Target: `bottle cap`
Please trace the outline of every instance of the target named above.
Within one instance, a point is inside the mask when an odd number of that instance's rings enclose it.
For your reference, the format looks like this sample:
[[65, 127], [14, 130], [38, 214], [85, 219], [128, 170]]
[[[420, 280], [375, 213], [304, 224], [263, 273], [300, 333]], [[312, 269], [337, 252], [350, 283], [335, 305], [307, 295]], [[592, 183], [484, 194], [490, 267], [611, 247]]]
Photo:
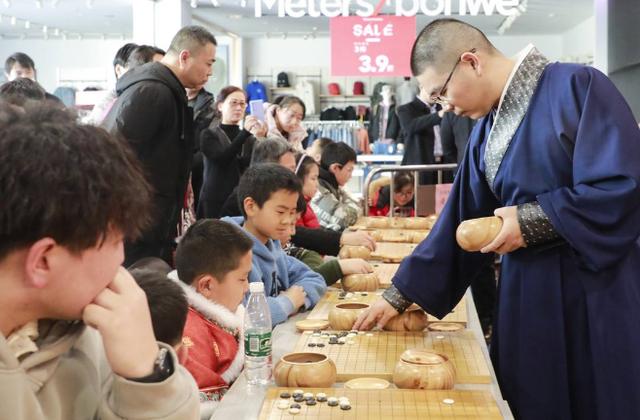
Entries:
[[262, 281], [259, 281], [255, 282], [251, 282], [249, 285], [249, 289], [251, 293], [264, 293], [264, 284]]

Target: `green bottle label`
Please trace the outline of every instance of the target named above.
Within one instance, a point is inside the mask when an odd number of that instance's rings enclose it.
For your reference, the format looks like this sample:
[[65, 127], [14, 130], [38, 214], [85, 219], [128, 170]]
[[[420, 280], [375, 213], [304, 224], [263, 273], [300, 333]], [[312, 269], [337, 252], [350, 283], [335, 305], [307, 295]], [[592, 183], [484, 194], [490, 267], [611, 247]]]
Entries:
[[269, 356], [272, 350], [271, 337], [271, 332], [261, 333], [245, 333], [245, 355], [253, 357], [258, 357]]

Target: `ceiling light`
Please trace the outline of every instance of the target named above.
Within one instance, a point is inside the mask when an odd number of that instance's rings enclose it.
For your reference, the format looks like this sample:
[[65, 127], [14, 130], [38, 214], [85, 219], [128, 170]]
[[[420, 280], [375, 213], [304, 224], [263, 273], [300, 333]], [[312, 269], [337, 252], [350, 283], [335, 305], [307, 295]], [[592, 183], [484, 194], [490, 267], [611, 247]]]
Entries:
[[197, 8], [198, 6], [198, 1], [196, 0], [191, 0], [190, 2], [190, 6], [193, 8]]
[[25, 29], [30, 29], [31, 24], [30, 21], [26, 20], [24, 25]]
[[93, 0], [86, 0], [86, 7], [90, 9], [94, 8], [93, 7]]
[[245, 8], [247, 5], [247, 1], [245, 0], [241, 0], [241, 3], [240, 4], [242, 8]]
[[307, 35], [306, 33], [303, 37], [304, 40], [307, 40], [309, 37], [308, 33]]
[[54, 30], [54, 34], [55, 36], [59, 36], [60, 35], [60, 31], [59, 28], [55, 28]]
[[36, 8], [41, 9], [42, 7], [42, 0], [36, 0]]
[[6, 8], [7, 6], [7, 8], [11, 6], [11, 1], [9, 0], [3, 0], [3, 3]]
[[286, 32], [282, 34], [282, 38], [285, 39], [287, 39], [287, 33]]
[[57, 7], [57, 6], [59, 2], [59, 0], [52, 0], [51, 5], [53, 8]]
[[10, 21], [12, 26], [13, 25], [15, 26], [17, 22], [17, 20], [15, 16], [11, 16]]
[[42, 32], [46, 34], [48, 31], [48, 26], [46, 25], [45, 24], [42, 28]]
[[217, 0], [211, 0], [213, 8], [214, 7], [219, 7], [219, 4]]

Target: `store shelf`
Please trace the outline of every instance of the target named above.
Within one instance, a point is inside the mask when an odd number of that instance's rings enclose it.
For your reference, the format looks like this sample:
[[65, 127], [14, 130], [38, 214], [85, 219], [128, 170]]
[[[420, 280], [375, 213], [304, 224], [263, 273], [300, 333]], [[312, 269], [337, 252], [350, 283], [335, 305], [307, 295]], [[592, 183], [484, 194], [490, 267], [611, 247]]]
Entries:
[[403, 155], [389, 155], [374, 154], [370, 155], [358, 155], [357, 158], [358, 162], [374, 163], [375, 162], [401, 162], [403, 158]]

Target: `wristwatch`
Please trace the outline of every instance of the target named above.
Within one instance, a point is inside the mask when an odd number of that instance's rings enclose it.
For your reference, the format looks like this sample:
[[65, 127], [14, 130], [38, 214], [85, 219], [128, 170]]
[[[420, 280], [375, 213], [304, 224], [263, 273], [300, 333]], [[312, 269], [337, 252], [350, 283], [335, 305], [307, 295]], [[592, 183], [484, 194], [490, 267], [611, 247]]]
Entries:
[[151, 374], [141, 378], [130, 378], [131, 381], [143, 383], [156, 383], [161, 382], [170, 377], [174, 371], [173, 361], [169, 354], [169, 350], [166, 348], [160, 348], [154, 364], [154, 368]]

